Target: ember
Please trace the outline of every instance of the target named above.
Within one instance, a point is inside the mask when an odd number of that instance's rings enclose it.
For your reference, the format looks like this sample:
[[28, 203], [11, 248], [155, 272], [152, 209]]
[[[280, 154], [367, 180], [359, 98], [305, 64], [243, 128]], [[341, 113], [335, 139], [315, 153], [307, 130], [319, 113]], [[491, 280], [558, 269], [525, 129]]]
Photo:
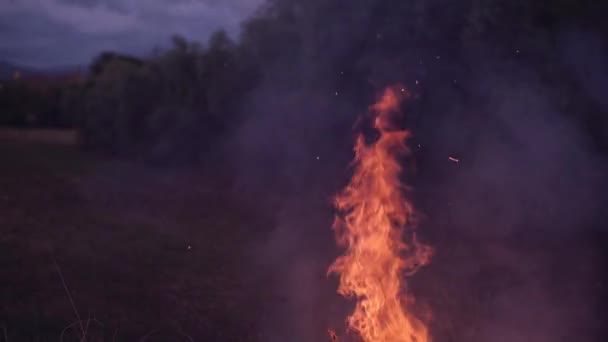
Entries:
[[408, 153], [405, 141], [411, 134], [407, 131], [397, 129], [391, 122], [391, 116], [397, 111], [402, 100], [409, 93], [400, 91], [401, 87], [387, 88], [380, 100], [369, 109], [375, 117], [374, 126], [380, 137], [373, 143], [367, 144], [361, 134], [355, 144], [355, 170], [349, 184], [335, 199], [335, 206], [338, 211], [334, 225], [338, 244], [346, 249], [344, 255], [338, 258], [329, 268], [329, 273], [338, 273], [340, 280], [338, 294], [357, 299], [355, 310], [347, 319], [348, 327], [360, 336], [364, 342], [426, 342], [430, 340], [427, 326], [412, 313], [414, 298], [407, 290], [403, 275], [412, 275], [419, 267], [428, 263], [432, 253], [431, 248], [417, 241], [411, 219], [414, 213], [413, 206], [402, 191], [407, 188], [400, 182], [401, 167], [398, 158]]
[[330, 337], [330, 341], [333, 342], [339, 342], [338, 337], [334, 330], [330, 329], [328, 329], [328, 333]]

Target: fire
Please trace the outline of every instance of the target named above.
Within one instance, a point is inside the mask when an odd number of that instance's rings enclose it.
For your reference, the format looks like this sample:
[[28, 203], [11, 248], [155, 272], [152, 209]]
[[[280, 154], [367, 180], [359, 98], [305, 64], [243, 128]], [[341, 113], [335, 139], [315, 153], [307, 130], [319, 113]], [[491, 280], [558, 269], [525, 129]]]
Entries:
[[407, 289], [404, 277], [413, 274], [421, 266], [429, 262], [432, 252], [430, 247], [417, 241], [413, 224], [414, 208], [406, 196], [407, 187], [400, 181], [401, 169], [400, 158], [410, 153], [404, 141], [411, 135], [408, 131], [397, 129], [390, 119], [398, 111], [399, 106], [408, 93], [400, 87], [391, 87], [386, 89], [377, 103], [369, 108], [374, 118], [374, 127], [379, 135], [374, 143], [366, 143], [363, 135], [359, 135], [355, 146], [354, 173], [348, 185], [335, 199], [335, 206], [338, 212], [333, 226], [338, 245], [345, 248], [345, 252], [329, 267], [329, 272], [339, 274], [339, 294], [356, 300], [355, 310], [347, 319], [348, 327], [359, 335], [364, 342], [429, 342], [430, 338], [427, 326], [411, 312], [414, 299]]

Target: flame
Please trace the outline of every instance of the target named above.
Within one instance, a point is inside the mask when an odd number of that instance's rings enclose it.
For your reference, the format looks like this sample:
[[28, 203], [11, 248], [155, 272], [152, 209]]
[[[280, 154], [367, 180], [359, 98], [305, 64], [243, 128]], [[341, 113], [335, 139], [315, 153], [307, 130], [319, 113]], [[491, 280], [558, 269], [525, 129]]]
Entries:
[[367, 144], [360, 134], [355, 145], [354, 173], [348, 185], [335, 199], [334, 203], [338, 213], [333, 226], [338, 245], [345, 248], [345, 253], [330, 266], [329, 273], [339, 274], [339, 294], [356, 300], [355, 310], [347, 319], [348, 327], [358, 334], [364, 342], [430, 342], [429, 332], [424, 322], [411, 313], [414, 299], [407, 290], [404, 276], [413, 274], [421, 266], [428, 263], [432, 254], [432, 248], [417, 241], [412, 221], [415, 210], [405, 194], [407, 187], [400, 182], [401, 167], [399, 159], [410, 152], [404, 141], [411, 135], [408, 131], [398, 130], [390, 119], [398, 110], [402, 100], [409, 95], [402, 87], [389, 87], [384, 92], [378, 102], [369, 108], [374, 118], [374, 127], [380, 135], [375, 142]]

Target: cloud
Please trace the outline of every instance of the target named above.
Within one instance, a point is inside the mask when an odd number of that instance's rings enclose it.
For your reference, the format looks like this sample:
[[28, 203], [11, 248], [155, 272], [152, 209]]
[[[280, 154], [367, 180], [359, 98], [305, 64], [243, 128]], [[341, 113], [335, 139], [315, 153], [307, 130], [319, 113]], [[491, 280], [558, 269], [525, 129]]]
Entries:
[[124, 13], [101, 6], [90, 8], [59, 3], [57, 0], [43, 0], [39, 1], [42, 8], [47, 14], [51, 18], [61, 23], [68, 25], [81, 32], [88, 33], [109, 33], [124, 32], [143, 28], [140, 19], [132, 14]]
[[145, 1], [125, 0], [0, 0], [0, 59], [6, 59], [13, 62], [41, 67], [47, 66], [88, 63], [90, 58], [101, 51], [109, 49], [132, 54], [146, 54], [155, 47], [167, 44], [171, 35], [180, 34], [191, 40], [204, 41], [214, 30], [223, 29], [234, 36], [238, 32], [239, 22], [252, 13], [263, 0], [241, 0], [227, 1], [205, 0], [149, 0]]
[[105, 4], [100, 4], [93, 6], [87, 6], [77, 5], [57, 0], [16, 0], [12, 1], [4, 1], [4, 3], [0, 8], [0, 15], [14, 15], [35, 14], [39, 16], [48, 18], [59, 25], [65, 25], [79, 32], [88, 33], [112, 33], [130, 31], [141, 27], [141, 23], [136, 15], [119, 11], [106, 6]]

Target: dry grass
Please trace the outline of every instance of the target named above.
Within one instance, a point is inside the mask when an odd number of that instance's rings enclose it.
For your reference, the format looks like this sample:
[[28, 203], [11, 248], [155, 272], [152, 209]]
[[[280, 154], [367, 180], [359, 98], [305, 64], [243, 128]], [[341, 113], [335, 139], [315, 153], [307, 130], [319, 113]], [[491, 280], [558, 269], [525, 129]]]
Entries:
[[[243, 269], [249, 269], [249, 246], [269, 224], [232, 195], [223, 181], [190, 169], [155, 169], [137, 164], [92, 158], [65, 144], [13, 142], [0, 144], [3, 166], [0, 171], [0, 246], [4, 256], [0, 260], [0, 317], [5, 317], [4, 340], [25, 341], [37, 338], [55, 341], [60, 337], [66, 341], [137, 341], [156, 328], [147, 341], [180, 340], [212, 340], [255, 341], [255, 318], [259, 310], [255, 294], [257, 283], [244, 276]], [[53, 256], [60, 267], [54, 265]]]

